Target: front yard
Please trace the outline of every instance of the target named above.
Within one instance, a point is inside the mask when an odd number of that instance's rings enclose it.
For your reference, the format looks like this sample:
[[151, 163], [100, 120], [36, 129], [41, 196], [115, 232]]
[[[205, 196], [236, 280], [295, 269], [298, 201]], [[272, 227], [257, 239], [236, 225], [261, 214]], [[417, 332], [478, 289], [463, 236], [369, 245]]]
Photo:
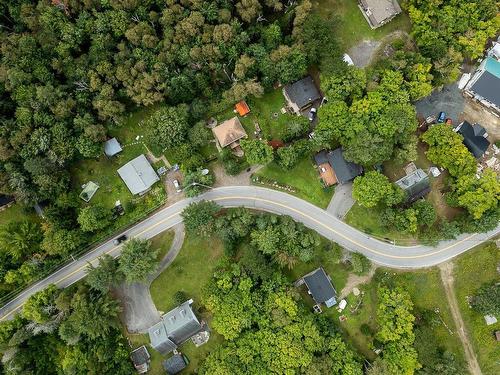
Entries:
[[[468, 297], [474, 295], [482, 285], [494, 282], [500, 282], [500, 275], [497, 268], [500, 264], [500, 251], [494, 241], [483, 244], [461, 256], [455, 262], [454, 276], [455, 282], [455, 288], [459, 307], [483, 374], [488, 375], [495, 375], [500, 373], [500, 344], [495, 339], [493, 335], [494, 331], [500, 330], [500, 322], [489, 326], [486, 325], [483, 315], [476, 312], [469, 307], [468, 301]], [[500, 315], [497, 317], [500, 321]]]
[[[334, 193], [334, 187], [325, 188], [322, 184], [317, 171], [313, 164], [311, 156], [307, 156], [293, 168], [289, 170], [284, 169], [274, 162], [272, 162], [256, 173], [256, 176], [264, 178], [268, 181], [275, 181], [282, 185], [286, 185], [291, 187], [295, 190], [294, 194], [303, 199], [322, 208], [327, 207]], [[262, 186], [274, 187], [271, 185], [267, 184]]]

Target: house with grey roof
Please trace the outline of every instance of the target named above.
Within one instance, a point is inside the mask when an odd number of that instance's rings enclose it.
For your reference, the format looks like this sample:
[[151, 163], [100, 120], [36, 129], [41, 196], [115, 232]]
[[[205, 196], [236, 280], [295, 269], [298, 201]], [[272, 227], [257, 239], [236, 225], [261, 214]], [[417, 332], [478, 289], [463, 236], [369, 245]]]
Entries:
[[104, 143], [104, 151], [106, 155], [106, 156], [110, 157], [114, 156], [122, 151], [122, 148], [120, 144], [116, 138], [111, 138]]
[[489, 49], [486, 58], [482, 60], [482, 61], [472, 77], [464, 87], [464, 94], [469, 97], [475, 100], [491, 112], [498, 117], [500, 117], [500, 42], [494, 42], [492, 48]]
[[[160, 322], [154, 325], [148, 330], [151, 346], [156, 350], [162, 354], [166, 354], [173, 351], [185, 342], [201, 333], [206, 333], [207, 329], [206, 325], [198, 320], [192, 308], [193, 299], [190, 299], [162, 316]], [[204, 337], [208, 340], [208, 335], [201, 335]]]
[[117, 170], [118, 173], [130, 191], [134, 195], [143, 195], [160, 179], [145, 156], [146, 155], [142, 154], [127, 163]]
[[288, 106], [292, 109], [295, 114], [300, 115], [300, 113], [313, 105], [313, 104], [321, 99], [321, 95], [313, 80], [311, 76], [308, 76], [304, 78], [291, 84], [287, 85], [283, 88], [283, 94], [287, 102]]
[[428, 175], [421, 169], [416, 169], [416, 170], [408, 174], [402, 178], [396, 181], [395, 184], [397, 185], [405, 191], [407, 198], [407, 202], [411, 203], [423, 197], [429, 193], [431, 189]]
[[132, 351], [130, 356], [135, 368], [139, 374], [143, 374], [148, 372], [150, 365], [150, 355], [147, 349], [143, 344], [142, 346]]
[[363, 170], [361, 166], [353, 162], [347, 161], [344, 157], [343, 148], [337, 148], [336, 150], [330, 151], [323, 150], [319, 152], [314, 156], [315, 162], [318, 168], [321, 178], [326, 186], [331, 186], [337, 183], [342, 184], [351, 181], [362, 173]]
[[163, 366], [165, 370], [168, 375], [174, 375], [180, 373], [183, 369], [187, 367], [188, 362], [187, 358], [183, 355], [179, 353], [175, 354], [163, 362]]
[[457, 126], [454, 130], [463, 136], [463, 143], [474, 156], [476, 159], [481, 158], [489, 147], [491, 143], [487, 140], [488, 134], [485, 128], [480, 125], [476, 123], [472, 125], [468, 121], [464, 121]]
[[296, 282], [296, 286], [304, 284], [308, 287], [308, 292], [311, 296], [317, 305], [323, 304], [327, 307], [331, 307], [337, 304], [337, 300], [336, 299], [337, 295], [330, 278], [322, 267], [320, 267], [307, 274], [300, 279]]
[[395, 17], [402, 12], [401, 8], [397, 0], [358, 0], [358, 6], [371, 28], [375, 29], [389, 22]]

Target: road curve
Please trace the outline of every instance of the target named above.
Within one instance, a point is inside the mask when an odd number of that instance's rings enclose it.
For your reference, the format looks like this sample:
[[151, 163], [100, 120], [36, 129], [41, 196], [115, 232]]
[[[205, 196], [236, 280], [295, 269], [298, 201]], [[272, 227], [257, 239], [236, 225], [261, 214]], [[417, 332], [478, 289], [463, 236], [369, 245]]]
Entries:
[[[181, 222], [181, 212], [191, 202], [201, 200], [212, 200], [224, 207], [236, 207], [240, 206], [280, 214], [289, 215], [325, 237], [337, 242], [346, 249], [362, 253], [375, 263], [394, 268], [418, 268], [436, 265], [456, 256], [499, 234], [500, 226], [490, 232], [477, 234], [464, 234], [455, 240], [440, 242], [435, 248], [423, 245], [408, 247], [392, 245], [375, 239], [343, 222], [326, 211], [299, 198], [283, 192], [255, 186], [232, 186], [228, 187], [215, 188], [195, 198], [185, 199], [159, 211], [124, 232], [128, 237], [151, 238]], [[115, 257], [120, 256], [121, 246], [115, 246], [110, 239], [87, 253], [80, 258], [60, 269], [51, 275], [31, 286], [5, 305], [0, 308], [0, 320], [10, 317], [21, 308], [23, 303], [29, 296], [51, 284], [55, 284], [60, 287], [67, 287], [85, 276], [86, 265], [90, 262], [95, 265], [99, 256], [109, 254]]]

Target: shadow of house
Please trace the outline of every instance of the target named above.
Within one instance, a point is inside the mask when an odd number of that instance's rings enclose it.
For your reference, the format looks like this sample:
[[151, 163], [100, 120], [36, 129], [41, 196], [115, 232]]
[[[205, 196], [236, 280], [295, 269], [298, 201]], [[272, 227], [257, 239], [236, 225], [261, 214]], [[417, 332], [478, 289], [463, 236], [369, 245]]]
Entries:
[[[460, 124], [454, 129], [455, 131], [463, 136], [463, 142], [468, 149], [474, 156], [476, 159], [481, 158], [489, 147], [491, 143], [486, 139], [488, 135], [484, 127], [476, 123], [477, 124], [471, 125], [469, 122], [465, 121]], [[500, 92], [500, 86], [499, 89]]]

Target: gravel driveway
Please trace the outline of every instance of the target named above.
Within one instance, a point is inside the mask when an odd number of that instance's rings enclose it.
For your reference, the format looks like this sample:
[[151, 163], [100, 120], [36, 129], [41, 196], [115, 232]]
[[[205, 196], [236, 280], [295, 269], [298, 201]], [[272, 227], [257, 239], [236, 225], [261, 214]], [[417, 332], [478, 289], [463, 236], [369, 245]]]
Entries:
[[355, 202], [352, 196], [352, 190], [353, 184], [351, 182], [335, 186], [335, 191], [333, 196], [326, 210], [333, 215], [338, 218], [343, 219]]

